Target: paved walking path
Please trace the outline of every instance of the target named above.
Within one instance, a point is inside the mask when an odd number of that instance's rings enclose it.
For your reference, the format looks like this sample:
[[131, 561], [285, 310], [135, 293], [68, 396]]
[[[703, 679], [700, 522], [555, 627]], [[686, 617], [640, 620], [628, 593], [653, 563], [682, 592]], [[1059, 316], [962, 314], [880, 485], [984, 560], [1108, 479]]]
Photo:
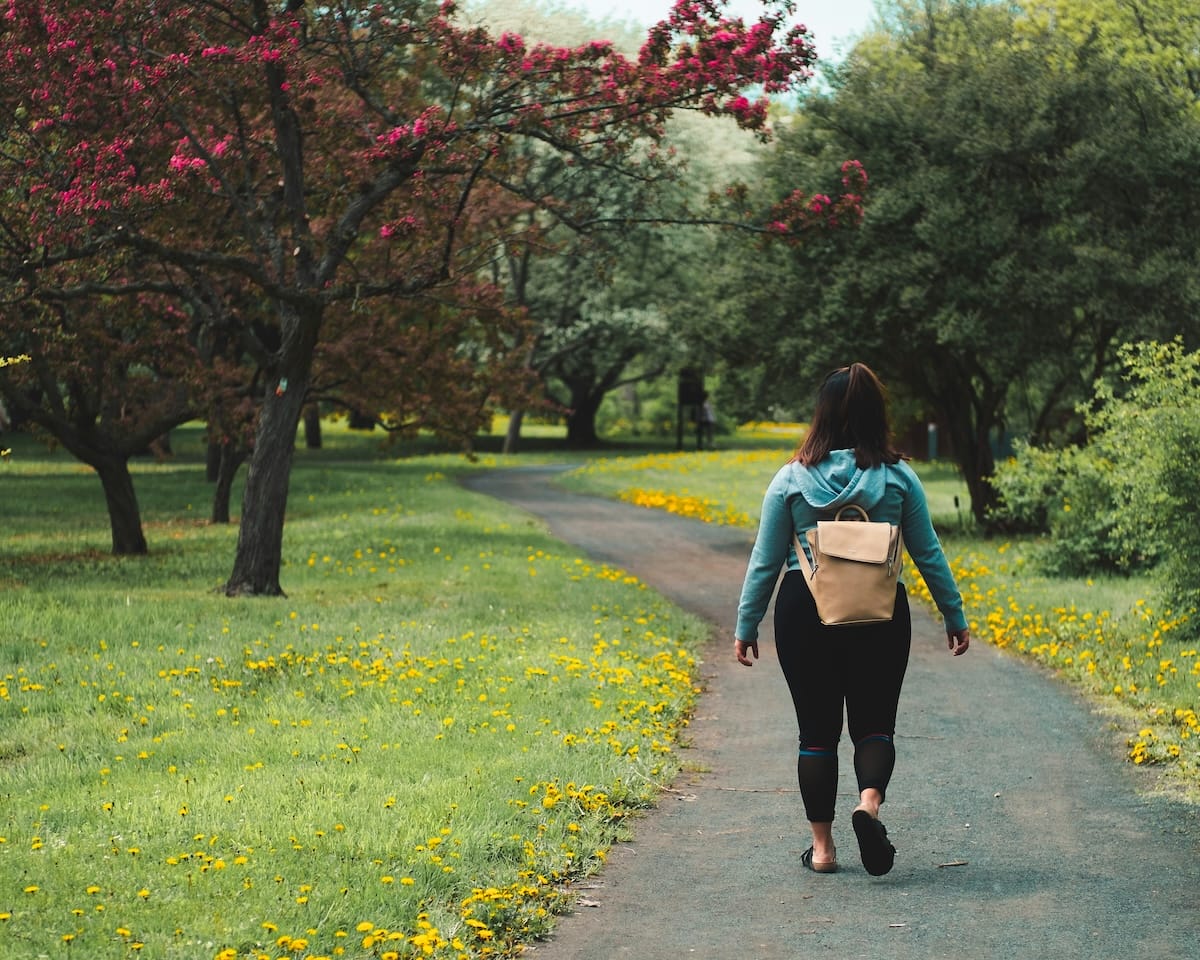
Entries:
[[473, 477], [467, 486], [512, 503], [544, 521], [556, 536], [596, 559], [620, 566], [715, 626], [700, 669], [706, 686], [692, 725], [686, 771], [652, 814], [634, 824], [635, 841], [615, 847], [603, 872], [581, 893], [594, 905], [559, 920], [552, 939], [529, 949], [536, 960], [719, 960], [831, 957], [840, 960], [1193, 960], [1200, 957], [1200, 810], [1143, 792], [1152, 780], [1122, 760], [1124, 742], [1104, 719], [1041, 671], [979, 642], [961, 659], [948, 656], [940, 624], [915, 604], [913, 654], [900, 707], [897, 769], [881, 816], [899, 852], [892, 873], [872, 879], [860, 865], [849, 816], [856, 802], [850, 755], [843, 742], [837, 837], [841, 872], [816, 876], [799, 865], [809, 839], [794, 773], [796, 737], [794, 712], [774, 654], [769, 615], [764, 622], [759, 664], [748, 670], [731, 659], [731, 630], [752, 534], [618, 503], [568, 494], [551, 484], [556, 468], [504, 469]]

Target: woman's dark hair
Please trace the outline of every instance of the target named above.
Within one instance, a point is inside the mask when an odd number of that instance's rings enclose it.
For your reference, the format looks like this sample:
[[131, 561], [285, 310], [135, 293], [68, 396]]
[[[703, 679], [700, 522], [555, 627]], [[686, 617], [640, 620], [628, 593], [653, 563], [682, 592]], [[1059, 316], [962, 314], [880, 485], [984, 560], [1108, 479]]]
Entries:
[[903, 456], [894, 448], [890, 428], [885, 387], [874, 372], [864, 364], [857, 362], [830, 372], [822, 383], [808, 433], [793, 459], [806, 467], [815, 465], [835, 449], [855, 449], [857, 467], [866, 468], [898, 462]]

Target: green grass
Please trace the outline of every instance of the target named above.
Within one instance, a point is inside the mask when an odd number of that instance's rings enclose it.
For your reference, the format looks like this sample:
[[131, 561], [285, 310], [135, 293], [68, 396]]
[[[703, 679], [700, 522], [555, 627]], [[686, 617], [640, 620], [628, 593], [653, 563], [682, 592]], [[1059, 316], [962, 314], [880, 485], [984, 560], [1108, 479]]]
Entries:
[[[510, 510], [459, 488], [453, 475], [476, 467], [450, 456], [404, 459], [374, 436], [330, 428], [322, 451], [298, 450], [284, 543], [286, 599], [228, 600], [216, 591], [230, 570], [236, 529], [210, 525], [199, 430], [176, 431], [174, 460], [138, 463], [135, 476], [152, 552], [143, 558], [112, 558], [99, 481], [68, 457], [20, 440], [0, 467], [8, 535], [0, 552], [0, 596], [6, 613], [0, 665], [0, 957], [504, 957], [547, 930], [570, 882], [594, 870], [631, 815], [654, 799], [682, 762], [678, 749], [696, 692], [693, 657], [705, 628], [623, 574], [577, 557]], [[1197, 655], [1186, 620], [1153, 608], [1147, 580], [1052, 580], [1033, 569], [1031, 543], [986, 541], [962, 527], [965, 491], [951, 468], [919, 466], [979, 638], [1033, 658], [1077, 682], [1126, 727], [1132, 762], [1163, 765], [1195, 783]], [[547, 438], [537, 457], [588, 461], [569, 482], [599, 492], [658, 491], [661, 507], [753, 526], [766, 482], [790, 453], [793, 437], [761, 429], [740, 449], [685, 454], [624, 448], [624, 458], [582, 457]]]
[[300, 454], [293, 478], [284, 547], [286, 599], [228, 600], [215, 591], [230, 569], [236, 530], [204, 524], [209, 495], [196, 442], [177, 436], [177, 461], [138, 464], [136, 481], [152, 552], [145, 558], [112, 558], [98, 480], [69, 459], [22, 446], [0, 468], [10, 536], [0, 551], [0, 583], [6, 614], [0, 668], [0, 956], [174, 957], [293, 956], [506, 956], [547, 929], [568, 882], [594, 870], [633, 812], [651, 803], [680, 764], [677, 749], [695, 693], [692, 656], [704, 628], [623, 574], [576, 557], [510, 510], [459, 488], [452, 474], [471, 468], [459, 456], [392, 461], [359, 436]]

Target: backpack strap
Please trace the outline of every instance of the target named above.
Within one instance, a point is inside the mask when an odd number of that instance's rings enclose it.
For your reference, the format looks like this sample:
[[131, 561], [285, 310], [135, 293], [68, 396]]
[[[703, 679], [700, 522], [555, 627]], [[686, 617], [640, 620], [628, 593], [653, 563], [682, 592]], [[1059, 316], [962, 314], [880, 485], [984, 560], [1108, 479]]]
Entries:
[[800, 542], [798, 534], [794, 530], [793, 535], [793, 542], [797, 555], [798, 560], [807, 580], [811, 581], [815, 575], [816, 567], [810, 563], [809, 559]]

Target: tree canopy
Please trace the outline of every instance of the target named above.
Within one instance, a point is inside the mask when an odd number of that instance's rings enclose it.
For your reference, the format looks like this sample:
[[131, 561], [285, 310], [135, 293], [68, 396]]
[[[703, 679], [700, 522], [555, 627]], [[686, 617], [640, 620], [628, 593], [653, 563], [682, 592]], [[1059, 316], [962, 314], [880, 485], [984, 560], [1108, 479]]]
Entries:
[[[830, 78], [830, 90], [807, 97], [767, 162], [764, 180], [777, 191], [824, 168], [834, 156], [858, 155], [872, 176], [870, 199], [861, 229], [800, 247], [786, 261], [743, 258], [744, 269], [731, 274], [725, 335], [772, 343], [771, 359], [739, 363], [778, 396], [788, 396], [788, 384], [810, 385], [821, 370], [857, 359], [867, 361], [945, 430], [970, 489], [975, 517], [984, 522], [995, 494], [988, 483], [997, 437], [1010, 430], [1037, 437], [1068, 436], [1082, 428], [1074, 406], [1090, 395], [1092, 381], [1113, 367], [1120, 344], [1133, 338], [1196, 331], [1200, 196], [1193, 181], [1200, 150], [1194, 103], [1177, 85], [1188, 74], [1130, 64], [1125, 5], [1120, 18], [1102, 4], [1063, 4], [1065, 21], [1049, 14], [1057, 5], [928, 2], [890, 7], [886, 30], [865, 37]], [[1093, 30], [1080, 30], [1085, 10], [1093, 17]]]
[[[74, 323], [91, 323], [98, 298], [164, 297], [196, 323], [224, 331], [254, 355], [259, 408], [229, 594], [278, 594], [284, 518], [296, 426], [324, 368], [332, 379], [351, 377], [359, 350], [331, 351], [321, 368], [323, 346], [382, 339], [403, 376], [426, 385], [456, 359], [506, 357], [523, 346], [519, 316], [494, 307], [494, 320], [464, 351], [453, 305], [487, 300], [479, 274], [527, 208], [587, 219], [590, 197], [529, 196], [518, 189], [531, 142], [575, 165], [606, 170], [614, 177], [652, 177], [675, 162], [662, 145], [665, 122], [679, 108], [726, 116], [745, 130], [764, 130], [770, 96], [807, 80], [814, 56], [804, 32], [783, 26], [788, 3], [770, 4], [753, 24], [721, 15], [723, 4], [679, 0], [633, 57], [602, 40], [560, 47], [463, 23], [453, 2], [343, 2], [315, 5], [299, 0], [204, 0], [165, 7], [120, 0], [101, 6], [66, 0], [53, 4], [9, 4], [0, 20], [0, 124], [0, 296], [24, 318], [72, 304]], [[797, 207], [794, 221], [776, 218], [782, 233], [818, 215]], [[265, 318], [269, 337], [253, 326]]]

